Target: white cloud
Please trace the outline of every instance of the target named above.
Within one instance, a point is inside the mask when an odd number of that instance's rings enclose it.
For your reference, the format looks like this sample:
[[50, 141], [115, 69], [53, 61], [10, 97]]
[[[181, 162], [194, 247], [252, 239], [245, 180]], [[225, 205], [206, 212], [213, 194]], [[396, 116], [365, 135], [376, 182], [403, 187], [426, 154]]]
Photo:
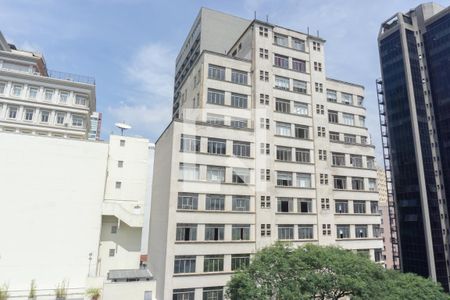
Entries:
[[161, 43], [150, 43], [138, 49], [132, 56], [130, 60], [123, 67], [124, 71], [123, 75], [124, 79], [125, 101], [121, 102], [117, 105], [108, 107], [107, 111], [115, 121], [123, 121], [128, 123], [133, 126], [133, 132], [134, 132], [154, 140], [160, 135], [165, 127], [170, 122], [171, 116], [173, 85], [173, 78], [175, 54], [172, 48], [168, 47]]

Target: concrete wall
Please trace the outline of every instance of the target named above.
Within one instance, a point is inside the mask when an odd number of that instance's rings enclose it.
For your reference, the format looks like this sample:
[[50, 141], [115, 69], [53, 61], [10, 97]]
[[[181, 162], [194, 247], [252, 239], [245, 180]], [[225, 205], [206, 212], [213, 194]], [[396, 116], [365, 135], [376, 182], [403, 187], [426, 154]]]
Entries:
[[105, 283], [103, 287], [102, 300], [156, 300], [155, 291], [156, 281], [139, 281], [137, 282], [131, 282], [109, 283]]
[[[5, 133], [0, 133], [0, 201], [1, 205], [0, 214], [0, 283], [8, 283], [10, 289], [28, 289], [31, 280], [35, 278], [38, 288], [54, 289], [56, 285], [64, 279], [69, 281], [71, 287], [83, 287], [90, 267], [95, 268], [100, 232], [102, 206], [108, 149], [107, 144], [100, 143]], [[92, 253], [92, 260], [90, 265], [89, 253]]]

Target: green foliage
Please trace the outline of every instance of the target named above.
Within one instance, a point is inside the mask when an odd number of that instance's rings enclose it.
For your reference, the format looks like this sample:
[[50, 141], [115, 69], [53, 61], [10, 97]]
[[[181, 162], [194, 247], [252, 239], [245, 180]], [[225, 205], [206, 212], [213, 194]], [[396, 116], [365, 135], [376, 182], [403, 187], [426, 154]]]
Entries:
[[30, 299], [36, 299], [36, 286], [34, 278], [31, 282], [30, 287], [30, 289], [28, 297]]
[[58, 284], [55, 290], [55, 293], [56, 299], [60, 300], [68, 298], [67, 297], [67, 290], [68, 284], [64, 279], [62, 282]]
[[86, 292], [87, 295], [93, 300], [99, 299], [99, 298], [101, 294], [101, 289], [99, 288], [89, 288]]
[[8, 290], [8, 286], [6, 284], [2, 284], [4, 285], [0, 286], [0, 300], [7, 300], [9, 296]]
[[430, 280], [411, 274], [404, 274], [393, 271], [387, 271], [378, 264], [371, 261], [365, 256], [331, 246], [323, 247], [309, 244], [295, 249], [281, 242], [258, 252], [249, 266], [235, 273], [228, 284], [226, 292], [228, 297], [232, 300], [246, 299], [251, 300], [330, 300], [336, 300], [346, 296], [353, 300], [372, 299], [389, 300], [450, 299], [442, 290], [442, 288]]

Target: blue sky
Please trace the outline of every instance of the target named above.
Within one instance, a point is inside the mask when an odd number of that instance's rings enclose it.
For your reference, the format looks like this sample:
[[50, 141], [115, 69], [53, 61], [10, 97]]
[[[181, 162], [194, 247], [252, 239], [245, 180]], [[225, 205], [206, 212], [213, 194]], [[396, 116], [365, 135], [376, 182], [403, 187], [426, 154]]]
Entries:
[[[116, 130], [113, 125], [115, 121], [125, 121], [134, 127], [128, 134], [145, 136], [154, 142], [170, 121], [174, 64], [176, 55], [199, 10], [203, 6], [251, 19], [256, 11], [258, 18], [264, 19], [267, 14], [270, 22], [305, 32], [308, 26], [311, 33], [319, 30], [320, 36], [327, 40], [325, 48], [327, 76], [361, 84], [366, 87], [366, 104], [368, 115], [367, 121], [370, 132], [380, 153], [378, 120], [375, 87], [375, 79], [380, 76], [376, 38], [380, 23], [398, 11], [406, 11], [422, 2], [417, 0], [295, 0], [272, 1], [264, 0], [168, 0], [164, 1], [148, 0], [0, 0], [0, 29], [9, 42], [15, 43], [18, 48], [42, 52], [50, 69], [96, 77], [97, 89], [97, 110], [104, 113], [103, 137]], [[449, 5], [449, 1], [440, 0], [440, 5]]]

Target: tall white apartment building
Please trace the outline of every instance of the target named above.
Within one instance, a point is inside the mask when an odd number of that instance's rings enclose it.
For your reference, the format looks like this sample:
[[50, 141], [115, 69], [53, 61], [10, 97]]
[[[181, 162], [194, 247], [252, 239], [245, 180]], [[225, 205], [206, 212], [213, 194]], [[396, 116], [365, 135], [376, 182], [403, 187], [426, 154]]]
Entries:
[[[224, 287], [235, 270], [247, 264], [256, 251], [279, 240], [298, 245], [309, 243], [338, 246], [367, 253], [374, 261], [381, 261], [383, 243], [380, 234], [380, 220], [374, 152], [365, 123], [364, 90], [362, 86], [326, 77], [325, 41], [321, 38], [257, 20], [250, 21], [202, 8], [177, 60], [173, 120], [156, 143], [152, 199], [149, 251], [149, 266], [157, 281], [157, 299], [223, 299]], [[187, 53], [195, 53], [183, 62], [188, 66], [180, 68]]]
[[41, 54], [17, 49], [14, 45], [8, 44], [0, 31], [0, 131], [12, 132], [79, 139], [87, 139], [90, 128], [90, 116], [95, 110], [96, 105], [95, 90], [95, 83], [94, 78], [48, 70], [44, 58]]

